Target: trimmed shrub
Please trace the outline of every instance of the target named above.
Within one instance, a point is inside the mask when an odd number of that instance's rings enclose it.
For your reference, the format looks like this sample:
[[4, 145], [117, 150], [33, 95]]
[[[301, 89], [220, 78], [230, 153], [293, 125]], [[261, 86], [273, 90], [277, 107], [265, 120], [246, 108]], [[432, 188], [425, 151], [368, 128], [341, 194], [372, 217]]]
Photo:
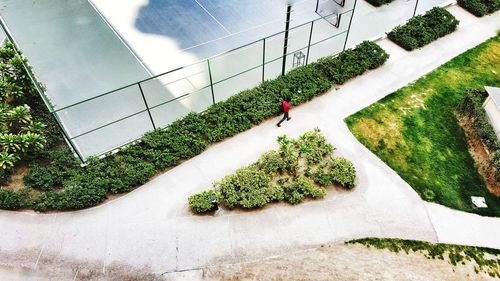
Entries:
[[[389, 55], [375, 43], [365, 41], [352, 50], [347, 50], [336, 57], [327, 57], [317, 62], [291, 70], [285, 75], [263, 83], [255, 88], [243, 91], [222, 102], [216, 103], [202, 113], [191, 113], [166, 127], [146, 134], [139, 142], [124, 149], [119, 153], [100, 160], [91, 160], [84, 169], [72, 164], [63, 169], [53, 158], [48, 165], [37, 161], [41, 168], [35, 168], [27, 180], [30, 186], [43, 190], [50, 190], [61, 185], [65, 188], [69, 187], [94, 188], [97, 200], [87, 200], [83, 203], [67, 203], [72, 201], [66, 199], [65, 190], [37, 197], [34, 208], [38, 210], [61, 209], [68, 208], [73, 209], [77, 206], [90, 206], [91, 202], [101, 202], [103, 190], [113, 193], [126, 192], [147, 181], [154, 173], [178, 164], [183, 160], [196, 156], [206, 149], [208, 145], [239, 133], [246, 130], [270, 117], [280, 114], [280, 104], [285, 95], [289, 96], [293, 106], [310, 100], [326, 91], [334, 84], [341, 84], [354, 77], [383, 64]], [[251, 192], [242, 197], [233, 198], [227, 203], [231, 206], [258, 206], [273, 200], [281, 200], [283, 193], [281, 189], [271, 184], [262, 188], [270, 194], [256, 192], [258, 196], [250, 199]], [[282, 170], [286, 173], [296, 173], [298, 152], [291, 150], [284, 154]], [[271, 161], [259, 164], [266, 166], [265, 170], [280, 169], [270, 158], [262, 161]], [[279, 145], [290, 146], [296, 145], [283, 138]], [[43, 179], [37, 184], [37, 177]], [[232, 189], [227, 188], [227, 193]]]
[[188, 198], [188, 202], [190, 207], [193, 212], [198, 213], [203, 213], [211, 211], [213, 211], [214, 207], [213, 203], [212, 202], [212, 196], [214, 196], [217, 200], [217, 202], [220, 202], [221, 196], [219, 192], [212, 190], [207, 190], [209, 191], [204, 191], [200, 193], [196, 194], [193, 195]]
[[457, 28], [459, 21], [450, 13], [446, 9], [438, 7], [434, 7], [422, 16], [418, 15], [409, 20], [405, 25], [395, 27], [392, 31], [388, 33], [388, 38], [403, 48], [410, 51], [417, 48], [424, 46], [435, 40], [452, 32]]
[[365, 0], [369, 3], [376, 7], [382, 6], [383, 5], [388, 4], [394, 1], [395, 0]]
[[465, 9], [474, 15], [478, 17], [481, 17], [485, 15], [493, 13], [500, 9], [500, 0], [457, 0], [458, 5]]

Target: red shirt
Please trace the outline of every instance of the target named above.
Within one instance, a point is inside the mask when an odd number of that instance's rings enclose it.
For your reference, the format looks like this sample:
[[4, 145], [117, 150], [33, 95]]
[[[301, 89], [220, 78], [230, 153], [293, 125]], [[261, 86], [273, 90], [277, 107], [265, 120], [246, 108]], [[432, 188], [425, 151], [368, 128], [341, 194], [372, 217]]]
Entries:
[[283, 101], [282, 105], [283, 107], [283, 109], [285, 113], [289, 112], [289, 111], [291, 108], [290, 104], [286, 101]]

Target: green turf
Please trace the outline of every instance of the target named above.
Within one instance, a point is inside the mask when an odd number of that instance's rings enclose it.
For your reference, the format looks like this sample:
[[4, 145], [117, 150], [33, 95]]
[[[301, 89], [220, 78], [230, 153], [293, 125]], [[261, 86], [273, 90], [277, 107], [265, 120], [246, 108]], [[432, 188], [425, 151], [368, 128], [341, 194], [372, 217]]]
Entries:
[[[481, 88], [485, 85], [500, 87], [500, 36], [497, 36], [458, 56], [415, 82], [404, 87], [376, 103], [348, 117], [346, 122], [353, 133], [361, 142], [390, 166], [426, 200], [439, 203], [456, 209], [485, 215], [500, 216], [500, 198], [490, 194], [478, 172], [469, 153], [466, 138], [454, 115], [454, 114], [467, 88]], [[485, 196], [489, 209], [477, 209], [472, 205], [470, 196]]]

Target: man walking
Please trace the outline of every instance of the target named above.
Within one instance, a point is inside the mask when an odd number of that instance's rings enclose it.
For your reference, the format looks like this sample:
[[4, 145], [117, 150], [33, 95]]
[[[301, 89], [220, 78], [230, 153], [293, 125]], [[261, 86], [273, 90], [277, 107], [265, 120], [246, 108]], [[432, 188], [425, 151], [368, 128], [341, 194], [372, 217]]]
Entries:
[[286, 119], [287, 121], [291, 119], [291, 117], [289, 117], [289, 112], [291, 108], [290, 102], [290, 98], [287, 97], [282, 103], [282, 106], [284, 114], [282, 119], [281, 119], [277, 125], [277, 127], [281, 127], [281, 123]]

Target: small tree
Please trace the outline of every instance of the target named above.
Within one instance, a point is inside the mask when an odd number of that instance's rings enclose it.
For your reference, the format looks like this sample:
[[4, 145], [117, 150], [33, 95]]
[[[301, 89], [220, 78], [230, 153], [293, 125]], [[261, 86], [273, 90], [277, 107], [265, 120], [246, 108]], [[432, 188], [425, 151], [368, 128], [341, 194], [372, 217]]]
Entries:
[[33, 120], [30, 111], [30, 107], [22, 102], [33, 90], [33, 86], [26, 71], [23, 64], [25, 59], [16, 53], [13, 45], [7, 42], [4, 47], [0, 49], [0, 169], [6, 169], [14, 166], [15, 163], [21, 159], [22, 155], [34, 150], [41, 149], [45, 143], [45, 139], [42, 134], [44, 125]]

